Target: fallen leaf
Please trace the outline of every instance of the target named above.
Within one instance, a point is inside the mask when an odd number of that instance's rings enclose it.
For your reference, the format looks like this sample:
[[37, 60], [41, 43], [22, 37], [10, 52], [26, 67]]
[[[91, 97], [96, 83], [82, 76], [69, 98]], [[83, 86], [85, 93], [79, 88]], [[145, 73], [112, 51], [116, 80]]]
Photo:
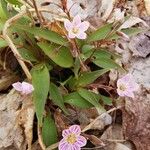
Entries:
[[126, 138], [127, 139], [131, 141], [135, 144], [137, 150], [150, 150], [150, 115], [149, 117], [150, 111], [150, 94], [149, 94], [145, 91], [146, 92], [142, 91], [143, 92], [138, 92], [140, 93], [135, 95], [137, 96], [133, 99], [134, 100], [128, 99], [126, 97], [125, 108], [123, 111], [123, 131]]
[[102, 0], [101, 2], [101, 6], [99, 12], [97, 13], [101, 16], [100, 14], [102, 14], [102, 20], [107, 20], [111, 13], [114, 7], [114, 5], [116, 0]]
[[146, 22], [141, 19], [137, 17], [132, 16], [122, 24], [118, 30], [129, 28], [137, 24], [138, 23], [142, 23], [145, 27], [149, 27]]
[[115, 150], [132, 150], [126, 146], [125, 145], [120, 143], [116, 143], [116, 145], [114, 149]]

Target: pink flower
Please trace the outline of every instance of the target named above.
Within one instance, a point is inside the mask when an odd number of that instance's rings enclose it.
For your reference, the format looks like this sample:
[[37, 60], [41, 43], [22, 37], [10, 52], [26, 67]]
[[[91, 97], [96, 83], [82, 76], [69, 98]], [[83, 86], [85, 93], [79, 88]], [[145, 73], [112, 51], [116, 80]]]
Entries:
[[117, 84], [117, 92], [120, 96], [124, 97], [122, 96], [127, 96], [133, 98], [134, 98], [134, 92], [138, 90], [139, 88], [139, 86], [135, 81], [132, 75], [130, 74], [128, 74], [126, 75], [120, 79], [118, 79]]
[[23, 83], [19, 82], [17, 82], [11, 85], [16, 89], [14, 90], [16, 90], [20, 92], [22, 93], [20, 94], [26, 95], [32, 93], [34, 89], [32, 85], [26, 82], [21, 82]]
[[72, 126], [68, 128], [70, 129], [63, 130], [62, 134], [63, 138], [59, 143], [59, 150], [81, 150], [81, 147], [85, 146], [87, 142], [86, 138], [82, 136], [80, 136], [81, 132], [80, 126], [78, 125], [72, 125]]
[[89, 22], [86, 21], [82, 22], [81, 23], [81, 19], [79, 15], [77, 15], [77, 17], [76, 15], [71, 23], [68, 19], [65, 20], [64, 25], [66, 29], [68, 32], [68, 37], [72, 39], [73, 38], [77, 37], [79, 39], [86, 39], [87, 35], [85, 32], [89, 27]]

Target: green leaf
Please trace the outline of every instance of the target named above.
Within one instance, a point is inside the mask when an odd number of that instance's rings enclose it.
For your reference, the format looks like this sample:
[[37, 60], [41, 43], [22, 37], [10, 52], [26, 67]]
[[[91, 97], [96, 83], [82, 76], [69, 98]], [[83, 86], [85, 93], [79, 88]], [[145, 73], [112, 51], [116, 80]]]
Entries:
[[55, 43], [58, 44], [65, 46], [69, 45], [68, 44], [68, 42], [66, 38], [65, 40], [62, 36], [55, 32], [50, 30], [37, 27], [31, 27], [20, 25], [17, 24], [16, 27], [30, 33], [36, 35], [34, 36], [38, 36], [45, 39]]
[[109, 69], [103, 69], [99, 70], [91, 72], [86, 72], [81, 75], [78, 79], [78, 86], [85, 86], [92, 83], [99, 77], [109, 71]]
[[100, 97], [105, 105], [110, 105], [111, 107], [112, 103], [112, 99], [109, 97], [105, 97], [107, 96], [100, 95]]
[[8, 46], [7, 42], [4, 40], [0, 38], [0, 48], [2, 48]]
[[66, 114], [68, 114], [68, 112], [64, 104], [64, 101], [62, 96], [58, 88], [54, 83], [50, 83], [50, 89], [49, 87], [50, 95], [50, 99], [52, 99], [52, 101], [53, 101], [55, 105], [59, 106], [64, 112]]
[[111, 32], [112, 28], [112, 24], [107, 24], [103, 26], [94, 32], [90, 35], [89, 36], [87, 40], [89, 42], [97, 41], [100, 40], [105, 39], [107, 35]]
[[75, 61], [73, 71], [75, 75], [76, 78], [78, 78], [78, 74], [80, 69], [80, 61], [78, 57], [75, 59]]
[[44, 109], [48, 94], [49, 89], [49, 85], [50, 79], [49, 72], [45, 64], [41, 64], [36, 66], [32, 69], [32, 82], [34, 87], [33, 98], [35, 109], [39, 124], [42, 125]]
[[83, 108], [84, 109], [93, 107], [94, 106], [78, 94], [78, 92], [74, 92], [69, 94], [68, 94], [64, 96], [64, 102], [69, 104], [72, 105], [77, 106], [75, 107]]
[[35, 62], [39, 61], [36, 59], [36, 57], [33, 52], [27, 49], [23, 48], [18, 48], [18, 50], [23, 59]]
[[5, 0], [9, 3], [15, 5], [20, 5], [21, 3], [17, 0]]
[[[132, 28], [123, 29], [120, 31], [128, 35], [129, 37], [132, 36], [136, 35], [145, 31], [147, 30], [143, 29], [137, 28], [134, 27], [130, 27]], [[121, 37], [117, 34], [115, 33], [110, 37], [108, 38], [110, 39], [114, 39], [116, 40]]]
[[105, 57], [105, 58], [109, 58], [113, 57], [115, 59], [122, 57], [121, 56], [117, 54], [115, 54], [115, 53], [110, 51], [107, 49], [97, 49], [95, 53], [94, 54], [95, 58], [97, 58], [97, 59]]
[[58, 65], [65, 68], [71, 68], [69, 67], [73, 66], [73, 58], [68, 48], [66, 47], [61, 46], [61, 47], [53, 45], [49, 44], [51, 43], [44, 42], [40, 42], [39, 44], [38, 42], [38, 45], [48, 57], [52, 60]]
[[113, 69], [120, 68], [122, 67], [118, 65], [114, 60], [107, 58], [103, 58], [105, 57], [102, 58], [93, 60], [93, 63], [102, 68]]
[[0, 21], [1, 19], [0, 23], [2, 20], [6, 20], [7, 18], [8, 13], [7, 8], [7, 4], [5, 0], [0, 0]]
[[97, 108], [101, 110], [104, 110], [104, 108], [100, 105], [99, 100], [100, 100], [99, 95], [96, 94], [92, 92], [82, 88], [78, 90], [79, 95], [82, 97]]
[[46, 146], [47, 147], [57, 142], [57, 135], [58, 137], [57, 133], [57, 129], [54, 121], [51, 117], [50, 113], [49, 112], [45, 118], [44, 116], [44, 119], [42, 129], [42, 135], [43, 141]]

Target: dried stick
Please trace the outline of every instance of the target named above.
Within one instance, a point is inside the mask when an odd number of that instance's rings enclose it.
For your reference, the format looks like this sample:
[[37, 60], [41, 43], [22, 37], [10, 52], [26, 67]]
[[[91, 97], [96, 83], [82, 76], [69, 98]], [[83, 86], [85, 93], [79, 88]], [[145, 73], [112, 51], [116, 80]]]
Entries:
[[14, 21], [15, 21], [21, 17], [27, 12], [25, 11], [19, 13], [18, 14], [11, 18], [7, 20], [4, 26], [3, 31], [3, 36], [6, 41], [14, 54], [14, 55], [18, 61], [24, 72], [29, 80], [31, 80], [31, 78], [32, 78], [30, 73], [26, 65], [23, 60], [18, 58], [22, 58], [18, 51], [17, 50], [16, 46], [14, 44], [8, 35], [8, 29]]
[[43, 142], [43, 139], [42, 138], [40, 125], [38, 123], [38, 141], [42, 149], [42, 150], [46, 150], [46, 148]]
[[117, 108], [113, 108], [109, 110], [108, 111], [103, 113], [100, 115], [95, 119], [81, 131], [84, 132], [90, 129], [92, 125], [93, 126], [96, 122], [98, 120], [99, 120], [104, 113], [110, 113], [121, 108], [122, 107], [115, 107]]
[[43, 21], [42, 22], [42, 17], [37, 7], [36, 1], [34, 0], [32, 0], [34, 8], [35, 8], [35, 11], [39, 20], [41, 25], [42, 25]]

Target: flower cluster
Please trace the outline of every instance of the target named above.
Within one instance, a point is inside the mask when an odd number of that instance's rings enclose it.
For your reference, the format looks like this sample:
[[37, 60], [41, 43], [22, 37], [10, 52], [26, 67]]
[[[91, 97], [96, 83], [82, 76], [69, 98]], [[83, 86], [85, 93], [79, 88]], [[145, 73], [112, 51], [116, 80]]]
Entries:
[[73, 125], [68, 128], [70, 129], [67, 129], [63, 130], [62, 134], [63, 138], [59, 143], [59, 150], [80, 150], [81, 148], [81, 147], [85, 146], [87, 142], [86, 138], [80, 135], [81, 134], [81, 130], [79, 125]]
[[78, 15], [74, 17], [72, 22], [71, 22], [67, 19], [65, 20], [64, 25], [66, 29], [68, 32], [68, 36], [71, 40], [72, 39], [76, 37], [79, 39], [86, 39], [87, 36], [85, 32], [89, 27], [89, 22], [86, 21], [82, 22], [81, 23], [81, 19], [79, 15]]
[[138, 90], [139, 88], [139, 86], [135, 81], [132, 75], [130, 74], [128, 74], [126, 75], [120, 79], [118, 79], [117, 84], [117, 92], [119, 95], [120, 96], [124, 97], [122, 96], [127, 96], [133, 98], [134, 98], [134, 92]]
[[32, 85], [26, 82], [21, 82], [23, 83], [19, 82], [17, 82], [11, 85], [14, 87], [15, 91], [16, 90], [20, 92], [21, 92], [22, 95], [27, 95], [33, 92], [34, 88]]

